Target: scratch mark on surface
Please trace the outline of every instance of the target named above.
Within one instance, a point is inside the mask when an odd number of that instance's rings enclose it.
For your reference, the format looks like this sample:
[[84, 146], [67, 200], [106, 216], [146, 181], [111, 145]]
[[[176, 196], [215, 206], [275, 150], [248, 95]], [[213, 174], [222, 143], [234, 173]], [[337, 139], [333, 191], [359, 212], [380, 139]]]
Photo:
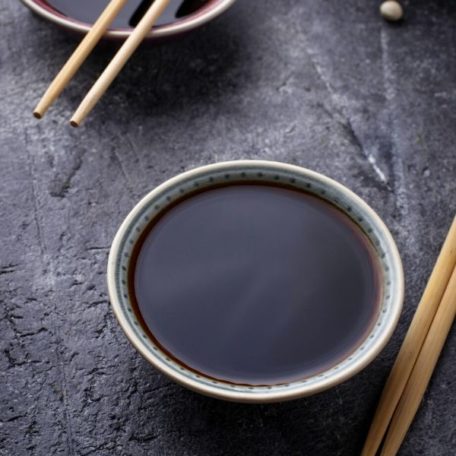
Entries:
[[22, 418], [26, 417], [28, 415], [24, 414], [22, 415], [16, 415], [12, 417], [6, 419], [1, 421], [5, 422], [13, 422]]
[[[33, 215], [36, 226], [41, 256], [42, 260], [43, 260], [45, 252], [45, 248], [43, 236], [42, 232], [41, 223], [39, 219], [39, 215], [38, 200], [35, 181], [35, 174], [33, 168], [32, 162], [32, 158], [28, 147], [26, 147], [27, 159], [29, 171], [31, 178], [32, 195], [33, 211]], [[24, 131], [25, 139], [25, 144], [28, 144], [28, 136], [26, 131]]]
[[286, 92], [290, 82], [292, 81], [293, 77], [293, 73], [291, 73], [291, 74], [284, 78], [284, 80], [277, 86], [276, 90], [281, 93], [284, 92]]
[[348, 116], [346, 116], [337, 111], [330, 111], [321, 103], [320, 107], [342, 127], [353, 145], [358, 148], [361, 153], [366, 160], [368, 164], [374, 172], [381, 184], [385, 186], [387, 190], [392, 191], [392, 188], [387, 178], [384, 173], [378, 165], [376, 160], [373, 154], [369, 153], [364, 146], [355, 131]]
[[110, 248], [109, 246], [103, 247], [105, 246], [92, 246], [85, 249], [88, 251], [106, 251], [110, 250]]
[[287, 135], [291, 135], [295, 132], [297, 127], [295, 123], [294, 122], [291, 126], [286, 129], [285, 134]]
[[404, 164], [398, 149], [397, 127], [393, 117], [394, 115], [395, 100], [396, 96], [394, 86], [394, 78], [389, 57], [388, 40], [386, 30], [382, 27], [380, 31], [381, 57], [384, 89], [385, 93], [386, 103], [388, 111], [388, 117], [390, 124], [392, 152], [392, 163], [395, 185], [396, 205], [401, 215], [405, 217], [410, 216], [408, 195], [406, 189]]
[[339, 96], [333, 89], [329, 81], [324, 74], [323, 70], [319, 64], [314, 53], [308, 45], [305, 48], [310, 61], [316, 72], [319, 78], [323, 83], [326, 89], [330, 95], [334, 105], [339, 113], [344, 113], [344, 104], [341, 100]]
[[[75, 455], [73, 444], [74, 440], [73, 435], [72, 423], [69, 411], [68, 388], [68, 384], [66, 376], [65, 367], [60, 350], [58, 347], [55, 351], [58, 364], [60, 368], [61, 379], [60, 380], [64, 406], [64, 415], [66, 424], [67, 436], [67, 453], [71, 456]], [[50, 274], [52, 285], [52, 289], [56, 289], [55, 280], [55, 270], [54, 263], [49, 259]], [[53, 321], [54, 330], [60, 345], [61, 337], [59, 328], [53, 316], [52, 323]], [[55, 303], [54, 308], [56, 312], [57, 309]]]
[[392, 189], [385, 175], [378, 165], [374, 156], [366, 150], [358, 136], [355, 131], [348, 117], [343, 125], [346, 130], [348, 134], [351, 138], [353, 143], [357, 146], [380, 181], [385, 185], [387, 189], [391, 191]]
[[77, 174], [81, 168], [83, 163], [83, 158], [87, 150], [82, 150], [82, 152], [75, 157], [74, 162], [71, 167], [67, 175], [61, 179], [55, 179], [52, 186], [50, 190], [50, 195], [54, 197], [60, 198], [64, 198], [66, 194], [71, 187], [72, 181]]
[[[34, 211], [34, 218], [37, 225], [37, 229], [41, 252], [41, 261], [43, 269], [49, 268], [48, 275], [52, 291], [56, 289], [55, 278], [55, 268], [52, 259], [46, 255], [46, 250], [42, 235], [42, 230], [39, 218], [37, 191], [36, 186], [36, 172], [34, 168], [34, 163], [28, 147], [26, 147], [27, 158], [32, 188]], [[67, 449], [67, 454], [71, 456], [75, 454], [73, 446], [73, 435], [71, 419], [69, 413], [67, 381], [63, 361], [60, 350], [57, 348], [55, 352], [56, 361], [59, 367], [60, 378], [59, 381], [63, 396], [63, 404], [64, 402], [63, 414], [66, 425], [67, 437], [66, 441]], [[54, 333], [59, 343], [62, 339], [60, 335], [60, 331], [54, 315], [51, 320]], [[27, 132], [25, 130], [25, 144], [29, 144]], [[58, 310], [55, 303], [54, 305], [54, 311]]]
[[5, 266], [0, 268], [0, 275], [4, 275], [14, 273], [16, 270], [17, 265], [9, 264], [11, 265]]
[[158, 437], [159, 439], [159, 435], [152, 434], [148, 434], [140, 435], [133, 434], [129, 437], [129, 441], [135, 441], [141, 443], [147, 443], [157, 439]]
[[313, 66], [318, 76], [323, 83], [330, 96], [335, 109], [330, 111], [323, 105], [323, 109], [342, 126], [348, 135], [352, 142], [360, 151], [380, 183], [386, 187], [388, 191], [392, 190], [384, 173], [379, 167], [375, 158], [364, 146], [355, 131], [351, 123], [345, 104], [340, 96], [335, 92], [327, 78], [309, 46], [306, 46], [306, 51]]
[[386, 177], [382, 170], [380, 169], [374, 156], [370, 154], [367, 154], [367, 159], [368, 161], [371, 165], [374, 170], [377, 174], [381, 181], [382, 181], [391, 189]]
[[43, 327], [35, 331], [30, 331], [22, 333], [20, 333], [20, 336], [23, 337], [28, 337], [35, 336], [44, 332], [48, 332], [48, 329]]
[[21, 340], [20, 341], [20, 336], [15, 319], [14, 319], [12, 311], [9, 306], [6, 301], [0, 301], [0, 303], [2, 303], [5, 310], [5, 318], [9, 323], [13, 332], [15, 340], [20, 347], [23, 348], [23, 344]]
[[[116, 147], [111, 148], [112, 155], [118, 166], [120, 170], [122, 176], [125, 182], [125, 186], [127, 190], [130, 197], [136, 199], [135, 193], [133, 190], [128, 172], [126, 170], [119, 154]], [[113, 136], [119, 140], [119, 144], [125, 141], [125, 137], [120, 135], [118, 131], [113, 128], [111, 131]], [[132, 141], [125, 134], [130, 145], [134, 147]]]
[[93, 301], [88, 303], [88, 307], [95, 307], [99, 305], [103, 305], [108, 304], [108, 300], [106, 299], [101, 299], [103, 300], [99, 300]]
[[131, 135], [127, 133], [125, 136], [126, 141], [128, 142], [134, 155], [136, 158], [139, 164], [142, 165], [142, 161], [141, 157], [138, 153], [138, 147], [136, 143], [131, 137]]
[[134, 193], [132, 189], [129, 177], [117, 152], [116, 149], [113, 149], [113, 156], [115, 160], [119, 167], [121, 173], [124, 179], [126, 188], [130, 196], [133, 198], [135, 197]]

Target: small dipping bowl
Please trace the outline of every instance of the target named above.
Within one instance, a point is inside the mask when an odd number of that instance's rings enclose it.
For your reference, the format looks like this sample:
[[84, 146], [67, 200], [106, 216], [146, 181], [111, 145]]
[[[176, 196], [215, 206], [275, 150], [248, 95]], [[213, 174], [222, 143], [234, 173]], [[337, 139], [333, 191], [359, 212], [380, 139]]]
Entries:
[[[308, 396], [332, 387], [350, 378], [368, 365], [382, 350], [390, 338], [397, 324], [402, 308], [404, 283], [402, 265], [396, 245], [388, 229], [376, 213], [361, 198], [339, 183], [318, 173], [296, 166], [275, 162], [254, 160], [225, 162], [201, 167], [183, 173], [165, 182], [146, 195], [133, 209], [122, 224], [115, 237], [109, 255], [107, 276], [109, 296], [115, 314], [123, 330], [136, 349], [154, 366], [173, 380], [190, 389], [203, 394], [225, 400], [256, 403], [276, 402]], [[268, 386], [238, 385], [214, 379], [195, 372], [173, 360], [150, 339], [135, 314], [128, 285], [129, 272], [133, 266], [132, 256], [144, 230], [171, 205], [198, 190], [213, 188], [228, 183], [280, 183], [314, 195], [335, 205], [358, 226], [371, 242], [380, 267], [380, 277], [382, 294], [379, 309], [371, 328], [357, 346], [340, 361], [315, 375], [291, 383]]]
[[[169, 38], [176, 37], [199, 27], [216, 18], [231, 6], [237, 0], [210, 0], [196, 11], [169, 24], [160, 25], [154, 26], [146, 38], [147, 41], [160, 41]], [[38, 15], [49, 21], [53, 22], [65, 29], [82, 34], [86, 34], [93, 24], [85, 23], [64, 15], [49, 5], [46, 1], [40, 0], [21, 0], [25, 5]], [[126, 39], [131, 33], [134, 28], [123, 28], [119, 29], [112, 29], [107, 31], [104, 38], [119, 39]]]

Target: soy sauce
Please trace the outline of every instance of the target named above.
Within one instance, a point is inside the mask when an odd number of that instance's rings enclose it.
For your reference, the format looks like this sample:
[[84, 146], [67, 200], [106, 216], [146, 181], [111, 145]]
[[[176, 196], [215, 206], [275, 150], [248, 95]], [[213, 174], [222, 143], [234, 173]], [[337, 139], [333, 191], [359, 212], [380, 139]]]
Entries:
[[[66, 16], [88, 24], [93, 24], [110, 1], [108, 0], [46, 0], [46, 3], [54, 9]], [[212, 0], [171, 0], [168, 6], [155, 25], [160, 25], [169, 24], [186, 16], [194, 13]], [[135, 27], [141, 18], [154, 1], [152, 0], [130, 0], [125, 6], [114, 21], [111, 28], [124, 28]]]
[[135, 254], [130, 274], [130, 293], [134, 296], [135, 306], [146, 331], [165, 352], [182, 364], [209, 377], [238, 384], [267, 385], [286, 383], [307, 377], [335, 364], [358, 346], [371, 327], [379, 311], [380, 291], [380, 268], [369, 240], [349, 218], [333, 205], [307, 193], [285, 187], [252, 183], [212, 188], [187, 197], [176, 203], [148, 228]]

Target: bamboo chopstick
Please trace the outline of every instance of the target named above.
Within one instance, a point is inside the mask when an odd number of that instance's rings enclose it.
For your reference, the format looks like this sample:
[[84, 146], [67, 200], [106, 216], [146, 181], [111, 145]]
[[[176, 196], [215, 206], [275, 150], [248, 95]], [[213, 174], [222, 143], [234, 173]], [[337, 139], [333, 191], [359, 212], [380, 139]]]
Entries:
[[70, 124], [75, 127], [79, 126], [105, 92], [131, 56], [148, 33], [156, 21], [166, 8], [170, 0], [155, 0], [143, 17], [132, 33], [124, 43], [102, 74], [92, 87], [72, 117]]
[[374, 456], [379, 448], [404, 389], [427, 334], [456, 263], [456, 217], [455, 217], [440, 253], [406, 336], [400, 350], [384, 388], [362, 452], [361, 456]]
[[112, 0], [110, 2], [89, 31], [66, 63], [57, 75], [37, 105], [33, 113], [36, 118], [40, 119], [61, 93], [80, 67], [90, 53], [128, 0]]
[[418, 409], [423, 396], [439, 357], [456, 315], [456, 267], [455, 267], [445, 292], [420, 353], [395, 412], [388, 431], [381, 454], [381, 456], [395, 456]]

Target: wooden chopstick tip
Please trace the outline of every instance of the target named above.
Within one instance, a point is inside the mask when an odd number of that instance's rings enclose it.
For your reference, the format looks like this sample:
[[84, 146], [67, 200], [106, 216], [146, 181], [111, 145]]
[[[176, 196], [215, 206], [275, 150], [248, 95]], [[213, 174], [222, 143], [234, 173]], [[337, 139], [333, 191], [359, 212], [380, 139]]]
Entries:
[[33, 116], [37, 119], [42, 119], [45, 114], [47, 111], [50, 105], [50, 103], [43, 97], [35, 107], [33, 111]]
[[70, 121], [70, 125], [75, 128], [79, 127], [84, 121], [86, 116], [86, 112], [85, 109], [80, 106], [74, 113], [71, 118]]

